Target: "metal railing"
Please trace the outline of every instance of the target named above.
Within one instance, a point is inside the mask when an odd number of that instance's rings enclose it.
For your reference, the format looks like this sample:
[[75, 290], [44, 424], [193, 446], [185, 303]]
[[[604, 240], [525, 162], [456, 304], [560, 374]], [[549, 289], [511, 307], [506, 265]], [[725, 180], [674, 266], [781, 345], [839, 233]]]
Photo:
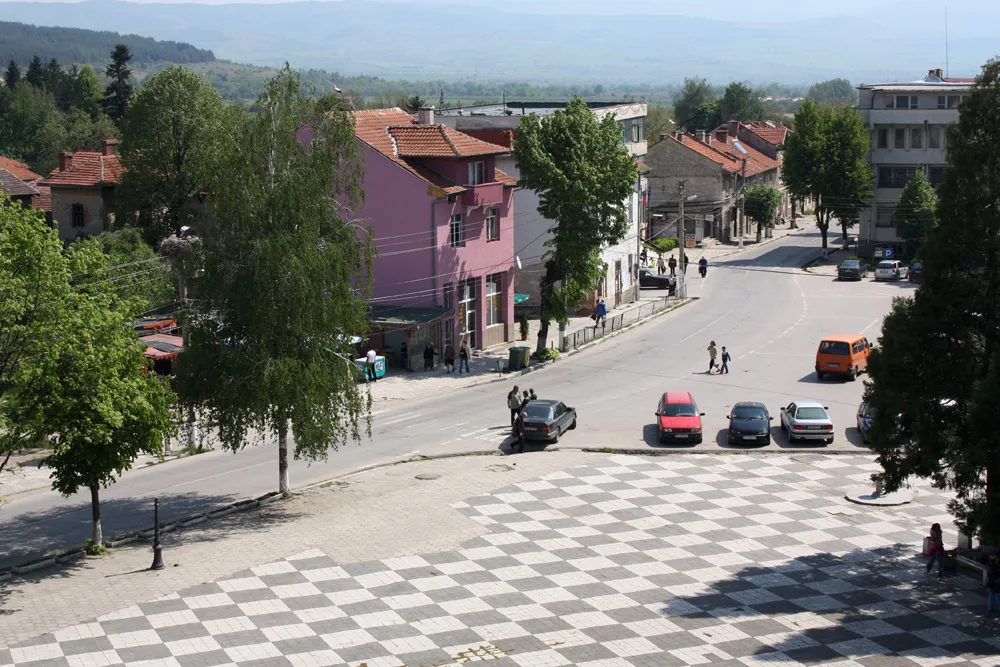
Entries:
[[662, 311], [674, 304], [678, 303], [678, 299], [674, 297], [662, 297], [655, 300], [643, 303], [638, 307], [614, 316], [606, 318], [606, 322], [593, 326], [589, 326], [566, 336], [564, 340], [564, 346], [561, 352], [567, 352], [595, 340], [631, 325], [640, 320]]

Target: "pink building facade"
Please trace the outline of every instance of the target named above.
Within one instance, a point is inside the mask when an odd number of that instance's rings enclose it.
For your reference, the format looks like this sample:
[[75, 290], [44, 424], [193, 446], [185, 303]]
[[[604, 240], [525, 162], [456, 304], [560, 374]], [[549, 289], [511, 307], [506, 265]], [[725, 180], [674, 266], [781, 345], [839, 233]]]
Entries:
[[495, 167], [496, 156], [508, 154], [510, 149], [475, 139], [450, 128], [434, 124], [432, 110], [422, 110], [419, 122], [401, 109], [355, 111], [355, 131], [363, 159], [365, 202], [357, 217], [370, 223], [378, 255], [374, 262], [373, 331], [382, 333], [381, 347], [398, 352], [406, 341], [413, 368], [419, 365], [419, 355], [428, 342], [433, 342], [442, 360], [446, 345], [452, 345], [456, 353], [464, 340], [471, 349], [483, 349], [514, 340], [514, 198], [516, 181]]

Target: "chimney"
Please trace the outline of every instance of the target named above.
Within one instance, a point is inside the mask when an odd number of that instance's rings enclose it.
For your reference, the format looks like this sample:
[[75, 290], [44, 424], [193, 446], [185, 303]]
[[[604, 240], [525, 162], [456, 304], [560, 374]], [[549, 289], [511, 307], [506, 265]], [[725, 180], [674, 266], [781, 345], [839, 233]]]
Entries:
[[695, 138], [699, 141], [704, 143], [706, 140], [706, 131], [704, 130], [696, 130], [695, 134]]
[[728, 128], [719, 128], [715, 133], [715, 137], [717, 141], [724, 144], [728, 143]]
[[101, 151], [104, 156], [118, 155], [118, 149], [119, 139], [106, 139], [102, 141], [102, 146]]
[[928, 78], [935, 77], [939, 79], [943, 79], [943, 70], [939, 69], [931, 69], [928, 73]]
[[732, 136], [735, 140], [739, 138], [739, 121], [728, 121], [728, 134]]
[[435, 110], [433, 106], [430, 107], [422, 107], [418, 109], [418, 123], [425, 125], [435, 125]]
[[59, 156], [59, 171], [66, 171], [72, 167], [73, 154], [70, 152], [62, 152]]

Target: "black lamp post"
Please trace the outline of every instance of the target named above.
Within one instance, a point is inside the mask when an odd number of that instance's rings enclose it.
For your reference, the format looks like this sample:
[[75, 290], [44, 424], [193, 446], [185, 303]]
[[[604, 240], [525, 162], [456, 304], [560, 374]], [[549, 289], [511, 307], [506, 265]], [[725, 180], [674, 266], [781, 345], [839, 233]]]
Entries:
[[153, 544], [154, 558], [150, 570], [162, 570], [165, 566], [162, 557], [162, 550], [160, 542], [160, 533], [159, 510], [158, 497], [154, 501], [154, 539]]

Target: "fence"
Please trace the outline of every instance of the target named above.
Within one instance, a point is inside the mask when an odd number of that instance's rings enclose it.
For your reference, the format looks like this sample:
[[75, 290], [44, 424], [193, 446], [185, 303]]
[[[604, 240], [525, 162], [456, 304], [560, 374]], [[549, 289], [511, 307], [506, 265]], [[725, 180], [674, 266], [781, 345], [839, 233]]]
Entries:
[[616, 316], [607, 318], [606, 323], [602, 326], [589, 326], [566, 336], [564, 340], [564, 346], [561, 352], [566, 352], [628, 326], [640, 320], [667, 309], [670, 304], [677, 303], [677, 298], [663, 297], [642, 304]]

